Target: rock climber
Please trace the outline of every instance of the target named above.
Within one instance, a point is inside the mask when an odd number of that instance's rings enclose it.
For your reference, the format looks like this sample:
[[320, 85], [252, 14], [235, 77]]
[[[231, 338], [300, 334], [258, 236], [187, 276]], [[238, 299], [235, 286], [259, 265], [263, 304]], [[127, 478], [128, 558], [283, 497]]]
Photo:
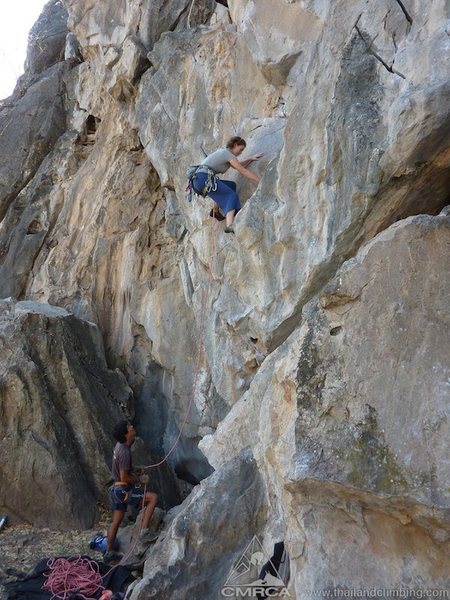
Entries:
[[149, 532], [148, 527], [158, 500], [157, 494], [152, 492], [144, 492], [144, 486], [148, 484], [149, 478], [148, 474], [137, 475], [133, 473], [131, 448], [136, 438], [136, 432], [133, 426], [129, 421], [125, 420], [118, 422], [114, 429], [114, 437], [117, 443], [114, 448], [112, 466], [112, 475], [115, 482], [110, 489], [110, 494], [112, 506], [112, 523], [108, 533], [108, 542], [107, 551], [102, 561], [107, 563], [118, 559], [122, 556], [113, 550], [118, 529], [124, 517], [128, 505], [138, 507], [144, 504], [145, 508], [142, 520], [142, 527], [140, 535], [141, 540], [150, 542], [157, 537]]
[[203, 195], [206, 185], [207, 194], [215, 203], [209, 215], [221, 221], [226, 217], [226, 226], [224, 230], [227, 233], [234, 233], [233, 223], [236, 213], [240, 210], [241, 206], [236, 190], [235, 181], [221, 180], [215, 175], [225, 173], [231, 166], [245, 177], [257, 183], [261, 180], [258, 176], [246, 168], [250, 163], [259, 159], [264, 155], [259, 153], [245, 159], [241, 162], [237, 160], [246, 147], [246, 141], [238, 136], [231, 137], [225, 147], [219, 149], [207, 156], [196, 169], [191, 181], [191, 185], [196, 193]]

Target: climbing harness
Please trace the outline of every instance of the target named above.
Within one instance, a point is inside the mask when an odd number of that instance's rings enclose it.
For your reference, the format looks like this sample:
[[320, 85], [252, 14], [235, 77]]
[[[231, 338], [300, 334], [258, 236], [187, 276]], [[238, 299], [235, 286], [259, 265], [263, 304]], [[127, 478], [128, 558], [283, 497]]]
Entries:
[[[209, 167], [205, 165], [192, 165], [187, 168], [186, 173], [188, 180], [188, 184], [185, 191], [188, 192], [188, 199], [191, 203], [193, 194], [200, 195], [205, 198], [209, 193], [211, 191], [215, 192], [218, 186], [216, 173]], [[193, 180], [197, 175], [202, 173], [207, 174], [207, 178], [202, 191], [196, 190], [193, 185]]]

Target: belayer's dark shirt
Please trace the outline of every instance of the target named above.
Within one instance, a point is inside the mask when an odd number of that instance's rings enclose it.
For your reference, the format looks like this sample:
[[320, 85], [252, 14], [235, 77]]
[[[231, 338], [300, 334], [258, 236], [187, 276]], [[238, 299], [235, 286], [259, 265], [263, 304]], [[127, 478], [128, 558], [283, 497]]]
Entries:
[[121, 481], [120, 470], [125, 470], [130, 472], [132, 468], [132, 459], [131, 448], [124, 443], [117, 442], [113, 452], [112, 473], [113, 478], [115, 482]]

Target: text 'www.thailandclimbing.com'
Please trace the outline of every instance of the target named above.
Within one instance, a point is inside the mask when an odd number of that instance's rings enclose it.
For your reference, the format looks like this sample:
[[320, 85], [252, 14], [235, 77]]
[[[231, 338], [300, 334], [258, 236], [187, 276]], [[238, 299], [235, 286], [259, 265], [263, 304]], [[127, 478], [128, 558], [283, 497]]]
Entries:
[[411, 599], [415, 598], [419, 599], [434, 598], [446, 599], [450, 598], [450, 589], [436, 589], [428, 588], [422, 589], [400, 588], [374, 588], [366, 589], [358, 588], [348, 589], [330, 588], [318, 590], [305, 590], [305, 597], [314, 599], [327, 598], [396, 598]]

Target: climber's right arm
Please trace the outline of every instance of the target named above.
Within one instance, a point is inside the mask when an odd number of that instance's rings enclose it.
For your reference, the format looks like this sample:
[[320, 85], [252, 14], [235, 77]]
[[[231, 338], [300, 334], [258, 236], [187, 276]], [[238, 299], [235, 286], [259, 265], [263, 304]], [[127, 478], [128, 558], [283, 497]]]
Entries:
[[230, 160], [230, 165], [245, 177], [257, 183], [259, 183], [260, 179], [259, 176], [258, 176], [243, 166], [242, 165], [236, 158]]

